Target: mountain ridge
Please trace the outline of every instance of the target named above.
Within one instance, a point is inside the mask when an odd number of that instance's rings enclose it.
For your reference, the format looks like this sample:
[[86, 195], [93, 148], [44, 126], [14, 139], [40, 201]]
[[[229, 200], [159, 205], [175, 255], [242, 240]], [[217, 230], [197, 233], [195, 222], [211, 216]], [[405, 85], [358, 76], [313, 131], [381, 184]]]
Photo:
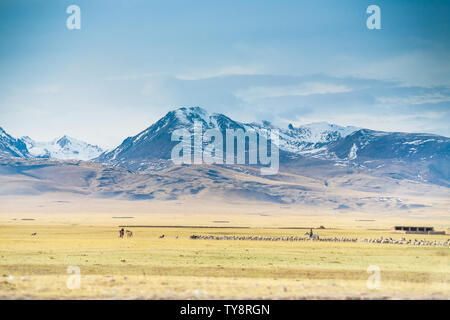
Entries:
[[8, 134], [4, 129], [0, 127], [0, 156], [5, 157], [13, 157], [30, 158], [31, 156], [29, 153], [25, 143], [21, 139], [17, 139]]
[[[138, 166], [150, 160], [169, 160], [172, 148], [179, 142], [171, 141], [170, 135], [174, 130], [182, 128], [187, 129], [191, 132], [195, 120], [201, 122], [204, 129], [217, 129], [222, 132], [228, 129], [241, 129], [245, 132], [250, 129], [259, 132], [269, 129], [279, 129], [281, 138], [280, 150], [297, 154], [300, 150], [308, 151], [331, 141], [344, 137], [358, 128], [354, 127], [343, 127], [332, 124], [319, 123], [302, 126], [295, 128], [291, 125], [288, 129], [277, 128], [267, 121], [247, 123], [233, 120], [224, 114], [216, 113], [209, 114], [206, 110], [199, 107], [182, 107], [168, 113], [149, 127], [136, 135], [127, 138], [116, 148], [99, 156], [95, 161], [115, 165], [125, 165], [130, 164], [132, 169], [141, 169], [146, 165]], [[322, 129], [315, 128], [320, 126]]]
[[49, 158], [63, 160], [81, 160], [85, 161], [93, 159], [99, 156], [104, 151], [99, 147], [74, 138], [65, 135], [48, 142], [38, 142], [27, 136], [20, 138], [26, 145], [30, 154], [37, 158]]
[[[321, 166], [325, 163], [329, 166], [341, 166], [351, 168], [364, 168], [370, 171], [396, 178], [408, 179], [438, 184], [450, 187], [450, 138], [434, 134], [420, 133], [387, 132], [349, 126], [345, 127], [323, 122], [318, 122], [295, 127], [291, 123], [285, 128], [276, 127], [267, 121], [246, 123], [234, 120], [223, 114], [217, 113], [208, 113], [205, 109], [198, 107], [182, 107], [169, 112], [147, 128], [136, 135], [124, 139], [122, 143], [112, 150], [101, 152], [100, 148], [66, 136], [54, 140], [50, 143], [62, 149], [74, 144], [81, 143], [85, 146], [93, 147], [95, 152], [83, 157], [67, 156], [73, 150], [69, 148], [66, 153], [62, 152], [62, 159], [88, 160], [110, 166], [116, 166], [135, 171], [157, 171], [173, 166], [171, 159], [171, 150], [180, 142], [171, 140], [172, 133], [178, 129], [185, 129], [193, 133], [193, 122], [201, 122], [203, 130], [216, 129], [222, 132], [228, 129], [254, 130], [258, 133], [268, 129], [277, 129], [279, 134], [280, 165], [290, 170], [298, 170], [299, 166]], [[53, 157], [45, 143], [38, 143], [27, 137], [15, 139], [1, 129], [0, 136], [3, 142], [3, 148], [0, 147], [0, 156], [11, 156], [27, 158], [47, 158], [54, 159], [59, 150], [54, 151]]]
[[200, 121], [205, 129], [218, 129], [222, 131], [230, 129], [254, 130], [258, 132], [267, 129], [278, 129], [280, 138], [279, 146], [281, 161], [287, 162], [298, 157], [303, 157], [329, 161], [334, 161], [337, 165], [354, 166], [364, 166], [365, 161], [378, 160], [393, 160], [413, 162], [441, 160], [445, 163], [449, 162], [450, 148], [450, 139], [439, 135], [419, 133], [385, 132], [349, 126], [345, 127], [323, 122], [313, 123], [297, 127], [290, 125], [286, 128], [277, 128], [267, 121], [247, 123], [235, 121], [225, 115], [216, 113], [210, 114], [204, 109], [197, 107], [184, 107], [169, 112], [155, 123], [135, 136], [129, 137], [118, 147], [101, 155], [94, 161], [111, 165], [123, 166], [135, 170], [152, 170], [169, 166], [170, 152], [178, 142], [171, 141], [170, 136], [173, 131], [180, 128], [188, 129], [191, 133], [194, 121]]

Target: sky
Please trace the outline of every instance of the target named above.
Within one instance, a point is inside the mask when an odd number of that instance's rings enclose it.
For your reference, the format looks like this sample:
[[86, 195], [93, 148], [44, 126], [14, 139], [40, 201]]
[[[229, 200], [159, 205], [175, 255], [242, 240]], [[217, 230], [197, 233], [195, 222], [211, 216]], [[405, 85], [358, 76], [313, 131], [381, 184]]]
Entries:
[[[149, 126], [169, 111], [182, 106], [199, 106], [211, 112], [223, 113], [235, 120], [246, 122], [266, 120], [280, 126], [297, 125], [322, 121], [388, 131], [424, 132], [450, 136], [450, 1], [422, 0], [344, 0], [239, 0], [217, 1], [205, 0], [185, 1], [117, 0], [113, 1], [87, 0], [1, 0], [0, 5], [0, 126], [15, 137], [27, 135], [38, 141], [48, 141], [65, 134], [107, 148], [118, 146], [126, 137], [135, 135]], [[379, 5], [381, 12], [381, 30], [369, 30], [366, 25], [368, 5]], [[66, 25], [68, 5], [78, 5], [81, 11], [81, 29], [69, 30]]]

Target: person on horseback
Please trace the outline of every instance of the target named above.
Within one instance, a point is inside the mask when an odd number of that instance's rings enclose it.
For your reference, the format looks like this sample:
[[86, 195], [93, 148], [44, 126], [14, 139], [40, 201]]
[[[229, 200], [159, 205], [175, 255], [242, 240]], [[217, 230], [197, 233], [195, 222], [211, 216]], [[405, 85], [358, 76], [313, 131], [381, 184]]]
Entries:
[[312, 238], [313, 237], [313, 233], [312, 228], [310, 230], [309, 237]]

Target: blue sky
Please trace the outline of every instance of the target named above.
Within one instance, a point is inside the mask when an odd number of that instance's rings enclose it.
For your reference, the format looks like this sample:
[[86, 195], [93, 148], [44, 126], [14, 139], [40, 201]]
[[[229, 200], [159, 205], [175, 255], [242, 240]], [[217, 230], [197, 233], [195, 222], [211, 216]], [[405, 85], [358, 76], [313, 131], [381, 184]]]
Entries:
[[[66, 134], [109, 148], [144, 129], [168, 111], [179, 106], [197, 105], [213, 112], [220, 112], [242, 121], [268, 120], [283, 126], [319, 121], [393, 131], [428, 132], [450, 136], [450, 2], [429, 0], [368, 1], [356, 0], [319, 0], [271, 1], [263, 0], [217, 1], [155, 1], [133, 0], [121, 1], [1, 0], [0, 8], [0, 126], [15, 136], [28, 135], [37, 140], [48, 140]], [[76, 3], [81, 9], [81, 30], [66, 29], [66, 7]], [[367, 8], [371, 3], [380, 6], [382, 30], [370, 30], [366, 28]]]

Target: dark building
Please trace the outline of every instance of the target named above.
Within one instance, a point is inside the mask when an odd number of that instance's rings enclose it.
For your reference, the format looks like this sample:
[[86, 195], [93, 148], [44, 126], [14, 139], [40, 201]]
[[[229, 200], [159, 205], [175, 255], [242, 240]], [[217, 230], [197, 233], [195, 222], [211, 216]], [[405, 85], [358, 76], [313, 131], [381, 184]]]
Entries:
[[433, 232], [434, 230], [434, 228], [432, 227], [422, 227], [404, 226], [396, 226], [394, 227], [395, 231], [405, 231], [422, 232]]
[[406, 233], [407, 234], [420, 234], [439, 235], [446, 235], [445, 231], [436, 231], [435, 232], [434, 227], [414, 226], [394, 226], [393, 230], [398, 231], [402, 231]]

